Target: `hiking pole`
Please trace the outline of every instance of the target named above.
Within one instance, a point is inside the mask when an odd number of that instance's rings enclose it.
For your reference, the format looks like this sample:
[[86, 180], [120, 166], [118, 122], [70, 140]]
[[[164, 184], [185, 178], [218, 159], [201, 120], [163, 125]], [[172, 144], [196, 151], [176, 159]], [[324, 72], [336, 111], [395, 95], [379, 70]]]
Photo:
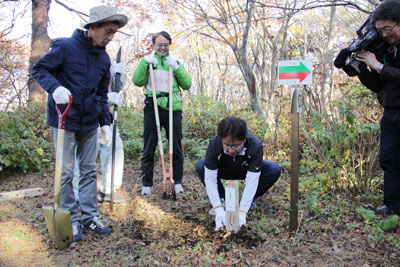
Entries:
[[158, 109], [156, 92], [155, 83], [154, 77], [153, 64], [150, 64], [149, 67], [150, 79], [152, 90], [153, 105], [154, 109], [156, 123], [157, 131], [158, 142], [160, 153], [161, 163], [162, 167], [163, 183], [163, 193], [162, 198], [166, 198], [167, 197], [166, 190], [166, 183], [167, 175], [165, 165], [164, 154], [162, 141], [160, 123]]
[[[114, 194], [114, 184], [115, 162], [115, 157], [116, 141], [116, 137], [118, 110], [118, 105], [114, 104], [113, 113], [113, 119], [112, 146], [112, 159], [111, 180], [111, 184], [110, 203], [110, 207], [111, 211], [113, 210]], [[115, 83], [113, 87], [113, 91], [119, 93], [120, 89], [120, 78], [121, 74], [116, 72], [115, 77]], [[116, 63], [120, 63], [121, 59], [121, 46], [118, 51], [117, 56]]]
[[176, 200], [175, 183], [173, 176], [173, 73], [172, 66], [169, 66], [169, 163], [170, 161], [169, 173], [170, 181], [171, 183], [173, 200]]

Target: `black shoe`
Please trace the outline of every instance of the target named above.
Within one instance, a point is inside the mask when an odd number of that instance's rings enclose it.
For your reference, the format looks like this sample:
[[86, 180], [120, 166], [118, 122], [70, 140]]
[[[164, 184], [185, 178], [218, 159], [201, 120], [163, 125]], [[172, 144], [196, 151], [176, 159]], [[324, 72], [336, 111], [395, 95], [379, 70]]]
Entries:
[[87, 230], [91, 230], [101, 235], [109, 235], [112, 231], [113, 230], [109, 227], [104, 225], [99, 218], [100, 217], [94, 217], [91, 219], [84, 225], [84, 229]]
[[[105, 194], [100, 191], [99, 191], [97, 195], [98, 202], [105, 202], [103, 201], [110, 202], [111, 200], [111, 194]], [[126, 201], [126, 199], [121, 196], [120, 196], [115, 192], [114, 191], [113, 198], [114, 203], [125, 203]]]
[[375, 213], [378, 215], [388, 215], [393, 213], [393, 211], [391, 211], [386, 205], [382, 205], [384, 206], [381, 206], [375, 209]]

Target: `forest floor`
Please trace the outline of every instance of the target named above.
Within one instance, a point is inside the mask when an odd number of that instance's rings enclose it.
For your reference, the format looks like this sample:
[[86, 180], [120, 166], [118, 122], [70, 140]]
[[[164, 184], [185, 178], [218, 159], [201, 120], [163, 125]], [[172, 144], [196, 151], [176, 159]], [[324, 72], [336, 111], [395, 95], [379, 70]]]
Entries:
[[299, 212], [299, 226], [296, 233], [290, 234], [288, 230], [289, 219], [289, 176], [287, 172], [283, 172], [281, 177], [271, 191], [257, 201], [257, 207], [252, 208], [249, 213], [246, 226], [238, 234], [214, 233], [214, 217], [208, 214], [210, 206], [205, 189], [196, 176], [192, 164], [188, 163], [185, 167], [185, 174], [183, 184], [185, 192], [177, 196], [177, 201], [161, 198], [162, 184], [159, 172], [155, 173], [155, 184], [152, 196], [140, 196], [141, 183], [139, 165], [135, 164], [125, 164], [123, 187], [118, 192], [129, 200], [124, 204], [115, 204], [112, 212], [109, 203], [98, 204], [104, 221], [113, 227], [113, 231], [108, 237], [101, 237], [95, 234], [85, 234], [83, 241], [72, 245], [65, 250], [57, 249], [47, 233], [41, 206], [53, 204], [53, 172], [42, 174], [10, 174], [0, 173], [0, 192], [39, 187], [45, 188], [46, 193], [42, 196], [0, 203], [0, 266], [195, 266], [400, 266], [399, 226], [385, 233], [379, 233], [373, 225], [363, 220], [357, 209], [365, 199], [338, 194], [320, 196], [318, 201], [311, 203], [308, 196], [312, 195], [312, 189], [300, 189]]

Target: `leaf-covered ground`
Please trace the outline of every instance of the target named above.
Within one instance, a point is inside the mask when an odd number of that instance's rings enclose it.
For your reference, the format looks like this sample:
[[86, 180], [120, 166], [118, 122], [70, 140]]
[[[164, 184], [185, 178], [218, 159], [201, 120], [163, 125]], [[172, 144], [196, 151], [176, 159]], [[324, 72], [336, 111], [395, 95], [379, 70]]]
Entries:
[[42, 212], [42, 205], [52, 205], [53, 181], [53, 173], [37, 174], [0, 174], [0, 191], [9, 191], [27, 188], [42, 187], [47, 191], [44, 196], [0, 203], [0, 266], [158, 266], [348, 266], [399, 266], [400, 262], [399, 237], [400, 231], [398, 227], [385, 233], [379, 233], [372, 224], [364, 221], [356, 209], [366, 200], [337, 194], [329, 196], [323, 195], [310, 202], [309, 196], [316, 192], [300, 189], [299, 216], [299, 227], [295, 234], [288, 234], [289, 202], [289, 182], [288, 173], [284, 172], [274, 188], [257, 202], [258, 206], [250, 210], [247, 226], [237, 234], [215, 233], [213, 217], [208, 214], [210, 205], [204, 188], [196, 176], [192, 166], [189, 162], [185, 167], [184, 187], [185, 193], [178, 195], [178, 201], [161, 198], [162, 182], [159, 173], [156, 172], [155, 185], [152, 196], [143, 198], [140, 194], [141, 183], [139, 165], [126, 164], [123, 186], [119, 193], [127, 198], [127, 204], [114, 204], [114, 210], [110, 212], [109, 203], [99, 204], [103, 219], [113, 227], [113, 233], [107, 237], [101, 237], [94, 234], [84, 234], [84, 241], [72, 245], [64, 251], [58, 250], [48, 236]]

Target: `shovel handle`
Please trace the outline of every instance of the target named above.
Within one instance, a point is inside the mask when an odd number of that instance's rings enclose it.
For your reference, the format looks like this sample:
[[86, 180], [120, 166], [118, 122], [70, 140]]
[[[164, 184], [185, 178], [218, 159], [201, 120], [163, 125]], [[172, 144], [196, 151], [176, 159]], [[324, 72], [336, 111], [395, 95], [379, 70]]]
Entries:
[[73, 99], [72, 95], [69, 95], [69, 101], [67, 107], [64, 112], [65, 113], [61, 113], [60, 108], [59, 110], [59, 105], [56, 104], [56, 108], [58, 115], [58, 129], [65, 129], [65, 120], [68, 113], [70, 109], [72, 103], [72, 99]]
[[58, 115], [58, 126], [56, 150], [56, 160], [55, 173], [54, 194], [54, 210], [58, 209], [59, 205], [61, 188], [61, 177], [62, 173], [63, 155], [64, 136], [65, 122], [66, 117], [72, 103], [72, 95], [69, 95], [69, 101], [67, 107], [64, 112], [65, 113], [61, 113], [59, 106], [59, 105], [56, 104], [56, 108]]

